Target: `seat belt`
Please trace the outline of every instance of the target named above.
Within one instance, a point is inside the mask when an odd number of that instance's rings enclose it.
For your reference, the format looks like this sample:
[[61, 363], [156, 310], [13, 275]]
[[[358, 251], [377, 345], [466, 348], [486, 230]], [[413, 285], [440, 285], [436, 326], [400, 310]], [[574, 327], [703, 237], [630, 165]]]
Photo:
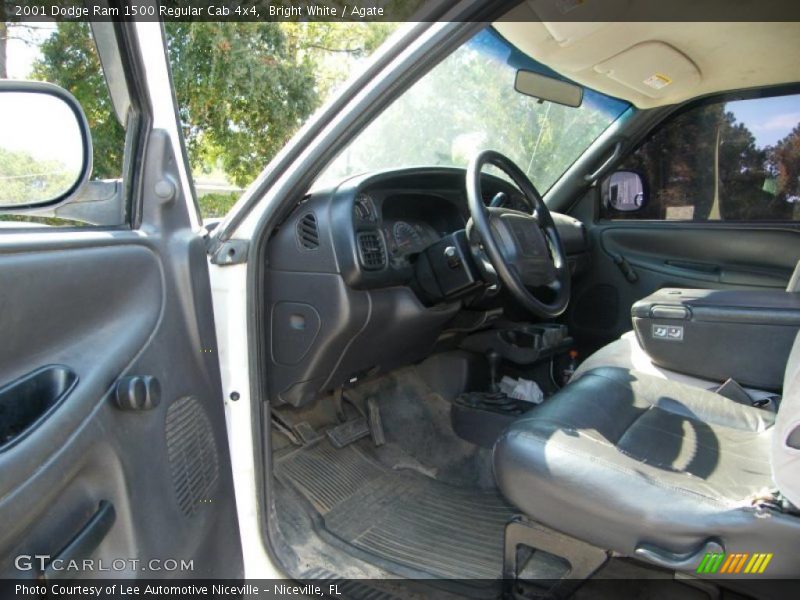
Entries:
[[781, 396], [773, 394], [757, 392], [750, 393], [737, 382], [730, 378], [716, 389], [711, 388], [711, 391], [737, 403], [767, 410], [773, 412], [777, 412]]
[[798, 261], [787, 285], [786, 290], [788, 292], [800, 292], [800, 261]]
[[795, 506], [776, 488], [774, 489], [765, 489], [758, 492], [747, 498], [745, 502], [754, 508], [762, 510], [771, 510], [787, 514], [794, 515], [800, 514], [800, 510]]

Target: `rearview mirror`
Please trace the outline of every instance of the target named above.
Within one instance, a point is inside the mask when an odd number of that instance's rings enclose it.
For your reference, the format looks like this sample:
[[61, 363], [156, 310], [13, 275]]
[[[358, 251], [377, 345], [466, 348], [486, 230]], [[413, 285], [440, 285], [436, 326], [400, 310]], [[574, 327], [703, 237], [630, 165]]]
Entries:
[[92, 167], [91, 139], [86, 119], [80, 106], [72, 95], [57, 86], [40, 82], [1, 80], [0, 85], [0, 205], [0, 212], [53, 205], [66, 201], [79, 191], [88, 178]]
[[643, 180], [638, 173], [631, 171], [617, 171], [605, 180], [602, 187], [602, 196], [604, 205], [620, 212], [631, 212], [639, 210], [644, 206], [646, 201]]
[[531, 71], [521, 69], [516, 72], [515, 88], [518, 92], [541, 100], [548, 101], [572, 107], [578, 107], [582, 104], [583, 94], [583, 88], [578, 85]]

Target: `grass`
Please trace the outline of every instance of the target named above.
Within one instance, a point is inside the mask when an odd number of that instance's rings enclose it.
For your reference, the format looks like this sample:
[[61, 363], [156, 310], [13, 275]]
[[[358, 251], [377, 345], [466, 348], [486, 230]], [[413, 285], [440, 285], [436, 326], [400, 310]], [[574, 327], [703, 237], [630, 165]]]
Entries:
[[212, 193], [206, 194], [197, 199], [200, 209], [202, 219], [224, 217], [238, 199], [241, 193], [235, 192], [226, 194], [222, 193]]

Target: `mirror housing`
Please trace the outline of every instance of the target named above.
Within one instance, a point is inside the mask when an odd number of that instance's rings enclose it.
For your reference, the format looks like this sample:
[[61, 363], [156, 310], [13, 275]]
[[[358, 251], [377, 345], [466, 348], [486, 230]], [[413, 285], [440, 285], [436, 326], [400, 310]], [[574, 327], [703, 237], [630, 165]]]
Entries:
[[632, 212], [637, 211], [644, 207], [647, 201], [644, 182], [640, 174], [634, 171], [621, 170], [614, 172], [603, 181], [601, 192], [602, 201], [604, 206], [619, 212]]
[[583, 97], [583, 88], [576, 84], [528, 70], [521, 69], [516, 72], [514, 88], [517, 92], [534, 97], [542, 101], [548, 101], [575, 108], [579, 107], [582, 103]]
[[22, 214], [42, 211], [63, 205], [81, 194], [92, 172], [92, 143], [90, 130], [81, 106], [69, 92], [53, 84], [33, 81], [0, 80], [0, 129], [4, 134], [0, 144], [0, 182], [6, 180], [0, 191], [0, 213]]

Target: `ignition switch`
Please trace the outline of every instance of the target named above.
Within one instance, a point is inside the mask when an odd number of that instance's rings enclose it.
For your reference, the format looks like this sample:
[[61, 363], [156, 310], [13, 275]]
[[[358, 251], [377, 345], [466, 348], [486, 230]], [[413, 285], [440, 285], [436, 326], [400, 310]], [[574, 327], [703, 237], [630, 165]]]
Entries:
[[448, 266], [452, 269], [458, 269], [461, 265], [461, 261], [458, 254], [457, 249], [453, 246], [447, 246], [444, 250], [444, 254], [446, 258]]

